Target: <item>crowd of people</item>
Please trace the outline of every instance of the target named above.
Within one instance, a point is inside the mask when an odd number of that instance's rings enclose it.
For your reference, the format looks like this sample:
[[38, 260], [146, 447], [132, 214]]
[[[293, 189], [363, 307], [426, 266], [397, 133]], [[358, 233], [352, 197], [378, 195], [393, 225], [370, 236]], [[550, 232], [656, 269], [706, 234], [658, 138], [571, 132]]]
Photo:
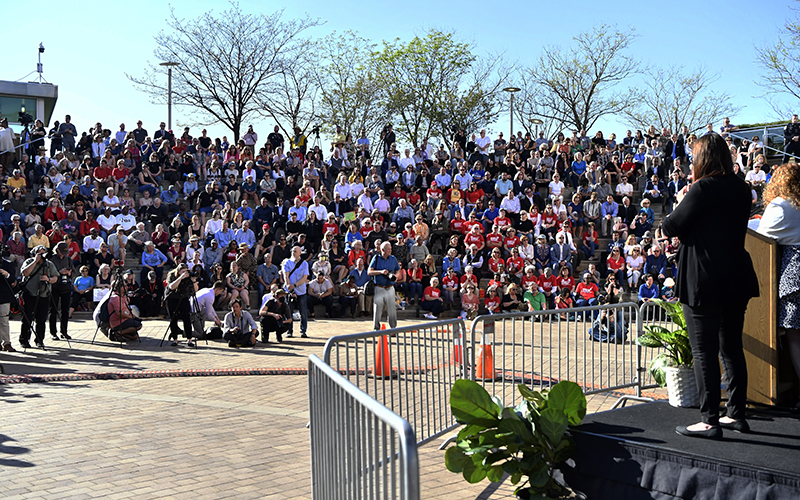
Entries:
[[[317, 304], [324, 307], [326, 317], [369, 315], [382, 292], [368, 293], [368, 282], [380, 281], [370, 267], [387, 241], [398, 265], [390, 282], [399, 308], [419, 307], [426, 318], [435, 318], [449, 308], [469, 318], [481, 313], [559, 308], [619, 301], [623, 292], [635, 293], [642, 302], [658, 296], [674, 300], [675, 257], [681, 242], [665, 237], [657, 223], [656, 210], [670, 214], [679, 191], [689, 182], [695, 134], [667, 130], [628, 131], [624, 138], [578, 130], [549, 139], [542, 133], [490, 138], [484, 129], [470, 135], [459, 129], [450, 144], [434, 147], [426, 137], [418, 147], [399, 149], [391, 125], [373, 145], [362, 130], [356, 138], [337, 127], [331, 143], [312, 147], [299, 128], [287, 141], [277, 125], [262, 143], [251, 125], [239, 141], [209, 137], [205, 129], [196, 137], [187, 126], [179, 136], [163, 124], [152, 134], [140, 122], [131, 131], [123, 124], [114, 132], [97, 123], [81, 134], [68, 116], [48, 131], [38, 119], [27, 133], [28, 146], [3, 166], [4, 180], [0, 188], [0, 238], [8, 246], [9, 281], [25, 278], [23, 309], [37, 322], [36, 343], [43, 343], [47, 315], [53, 339], [58, 339], [56, 321], [60, 316], [62, 338], [68, 338], [66, 323], [73, 312], [110, 293], [114, 328], [137, 316], [119, 312], [136, 305], [140, 316], [170, 314], [173, 344], [183, 334], [193, 346], [190, 310], [200, 308], [207, 319], [223, 325], [213, 310], [232, 307], [235, 320], [223, 322], [232, 345], [253, 345], [257, 329], [250, 311], [258, 312], [264, 342], [270, 333], [292, 336], [296, 321], [303, 337]], [[730, 146], [738, 174], [747, 177], [757, 203], [768, 172], [760, 142]], [[123, 293], [112, 290], [117, 267], [140, 267], [141, 273], [125, 272]], [[51, 300], [41, 300], [40, 280], [27, 279], [35, 271], [52, 289]], [[20, 343], [27, 348], [31, 323], [24, 324]], [[719, 132], [726, 139], [734, 129], [727, 118]], [[123, 339], [136, 339], [135, 325], [128, 323]], [[582, 260], [591, 262], [585, 272], [577, 272]], [[41, 264], [48, 252], [55, 268]], [[257, 291], [259, 300], [251, 304], [250, 291]], [[2, 343], [13, 350], [6, 334]]]

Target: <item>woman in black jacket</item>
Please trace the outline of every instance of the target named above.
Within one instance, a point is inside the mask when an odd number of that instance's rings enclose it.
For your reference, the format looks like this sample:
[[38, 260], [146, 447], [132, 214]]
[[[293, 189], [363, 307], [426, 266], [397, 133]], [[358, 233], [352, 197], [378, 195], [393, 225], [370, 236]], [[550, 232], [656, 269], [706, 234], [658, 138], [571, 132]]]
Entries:
[[[709, 134], [700, 138], [694, 147], [693, 184], [680, 191], [677, 196], [678, 204], [672, 213], [663, 220], [662, 229], [666, 236], [678, 236], [681, 242], [678, 259], [677, 294], [683, 306], [694, 359], [694, 369], [700, 395], [701, 423], [676, 428], [678, 434], [715, 439], [722, 438], [722, 427], [745, 432], [749, 429], [745, 416], [747, 373], [742, 343], [742, 333], [745, 309], [750, 298], [758, 295], [758, 282], [749, 256], [744, 245], [751, 204], [750, 190], [745, 182], [733, 173], [733, 163], [725, 141], [718, 134]], [[719, 418], [720, 386], [720, 373], [717, 361], [718, 352], [721, 356], [728, 382], [727, 416]]]

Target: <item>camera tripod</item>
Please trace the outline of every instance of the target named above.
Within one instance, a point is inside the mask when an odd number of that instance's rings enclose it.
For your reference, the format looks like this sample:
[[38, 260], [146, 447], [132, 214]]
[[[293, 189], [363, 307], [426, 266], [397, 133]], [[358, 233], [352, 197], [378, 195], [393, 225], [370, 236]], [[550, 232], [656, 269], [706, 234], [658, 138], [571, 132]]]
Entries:
[[[195, 282], [190, 274], [189, 281], [190, 279], [192, 293], [189, 297], [190, 303], [190, 323], [193, 331], [195, 328], [195, 316], [199, 316], [202, 314], [199, 305], [194, 288]], [[170, 324], [168, 324], [163, 335], [159, 346], [161, 347], [170, 333], [173, 312], [167, 305], [167, 311], [170, 318]], [[198, 339], [195, 335], [196, 340], [194, 346], [196, 348]], [[208, 345], [208, 339], [204, 338], [206, 345]], [[191, 312], [193, 308], [195, 312]], [[184, 332], [184, 334], [188, 334], [188, 332]]]

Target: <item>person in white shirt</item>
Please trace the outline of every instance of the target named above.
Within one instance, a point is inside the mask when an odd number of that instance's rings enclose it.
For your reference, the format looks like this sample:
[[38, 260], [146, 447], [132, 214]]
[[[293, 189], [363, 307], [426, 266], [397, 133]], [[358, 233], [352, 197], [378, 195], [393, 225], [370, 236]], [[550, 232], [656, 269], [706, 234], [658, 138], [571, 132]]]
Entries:
[[370, 197], [365, 190], [358, 198], [358, 206], [364, 209], [369, 213], [373, 213], [374, 207], [372, 201]]
[[125, 232], [127, 234], [135, 227], [137, 222], [135, 217], [129, 213], [129, 208], [126, 206], [122, 206], [122, 213], [116, 216], [116, 222]]
[[[197, 308], [193, 302], [191, 305], [193, 312], [200, 312], [201, 321], [213, 321], [216, 326], [221, 326], [222, 323], [215, 311], [214, 304], [216, 296], [221, 295], [225, 290], [226, 284], [221, 281], [217, 281], [212, 288], [204, 288], [197, 291], [196, 295], [197, 301]], [[197, 309], [199, 306], [199, 311]]]
[[334, 194], [339, 193], [341, 201], [346, 201], [352, 197], [352, 192], [350, 184], [347, 181], [347, 177], [345, 173], [340, 173], [338, 179], [339, 182], [334, 186]]
[[328, 212], [326, 207], [321, 204], [321, 196], [315, 196], [313, 205], [308, 207], [308, 212], [314, 212], [316, 216], [317, 220], [323, 221], [327, 220], [328, 216]]
[[88, 253], [89, 252], [98, 252], [102, 243], [104, 243], [103, 239], [99, 237], [97, 229], [94, 228], [90, 230], [90, 235], [86, 236], [83, 241], [83, 251]]
[[401, 170], [405, 172], [409, 166], [415, 167], [415, 163], [413, 159], [410, 155], [410, 150], [405, 148], [404, 153], [404, 157], [399, 160], [398, 162], [401, 168]]
[[458, 173], [453, 177], [453, 181], [458, 181], [463, 190], [467, 190], [472, 182], [472, 178], [471, 174], [467, 170], [465, 164], [459, 164], [458, 169]]
[[446, 170], [442, 169], [435, 177], [435, 180], [440, 188], [444, 191], [448, 189], [452, 182], [452, 178]]
[[377, 210], [382, 213], [388, 213], [390, 210], [390, 202], [385, 197], [385, 192], [386, 191], [383, 190], [379, 191], [379, 198], [375, 201], [373, 205], [375, 210]]
[[502, 201], [499, 208], [505, 209], [507, 213], [518, 215], [521, 209], [519, 199], [515, 196], [513, 191], [509, 190], [506, 197]]
[[549, 184], [549, 195], [551, 200], [555, 200], [561, 196], [565, 187], [564, 183], [560, 179], [560, 177], [557, 173], [553, 175], [553, 180]]
[[633, 186], [628, 181], [627, 177], [622, 177], [621, 182], [617, 185], [616, 189], [616, 193], [618, 197], [624, 197], [626, 196], [631, 197], [633, 193]]
[[105, 212], [97, 217], [97, 222], [103, 229], [107, 235], [113, 233], [114, 229], [117, 224], [117, 220], [116, 216], [112, 215], [110, 207], [106, 207]]
[[486, 132], [484, 128], [480, 132], [480, 136], [475, 139], [475, 144], [478, 149], [479, 153], [484, 157], [484, 166], [487, 163], [489, 155], [489, 149], [492, 143], [492, 140], [486, 136]]

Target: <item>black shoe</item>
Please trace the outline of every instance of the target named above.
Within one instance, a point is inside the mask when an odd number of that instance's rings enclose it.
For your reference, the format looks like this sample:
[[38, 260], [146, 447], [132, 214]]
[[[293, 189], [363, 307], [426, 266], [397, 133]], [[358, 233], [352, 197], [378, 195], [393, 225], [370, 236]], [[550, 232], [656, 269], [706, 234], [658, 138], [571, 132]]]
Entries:
[[234, 341], [230, 341], [229, 340], [228, 347], [236, 347], [236, 343]]
[[178, 342], [175, 340], [173, 340], [170, 345], [174, 347], [178, 346]]
[[302, 333], [301, 336], [301, 338], [308, 338], [308, 335], [306, 333]]
[[30, 349], [31, 347], [31, 346], [29, 342], [30, 341], [24, 340], [20, 338], [19, 341], [20, 345], [24, 348], [26, 349]]
[[71, 340], [72, 338], [71, 336], [65, 333], [62, 333], [61, 336], [62, 339], [67, 340]]
[[277, 340], [278, 343], [282, 343], [282, 339], [283, 341], [281, 334], [276, 334]]
[[286, 334], [286, 337], [289, 338], [293, 338], [293, 333], [290, 332]]
[[677, 426], [676, 429], [676, 433], [686, 436], [691, 437], [695, 437], [716, 440], [722, 439], [723, 433], [721, 427], [717, 426], [713, 426], [708, 429], [700, 431], [691, 431], [685, 426]]
[[42, 349], [42, 350], [46, 350], [45, 348], [45, 344], [44, 346], [43, 341], [36, 341], [35, 343], [36, 347]]
[[55, 334], [51, 334], [51, 339], [55, 341], [59, 341], [61, 339]]
[[748, 422], [745, 420], [735, 420], [732, 422], [726, 423], [720, 422], [720, 427], [731, 430], [741, 433], [750, 433], [750, 428]]

